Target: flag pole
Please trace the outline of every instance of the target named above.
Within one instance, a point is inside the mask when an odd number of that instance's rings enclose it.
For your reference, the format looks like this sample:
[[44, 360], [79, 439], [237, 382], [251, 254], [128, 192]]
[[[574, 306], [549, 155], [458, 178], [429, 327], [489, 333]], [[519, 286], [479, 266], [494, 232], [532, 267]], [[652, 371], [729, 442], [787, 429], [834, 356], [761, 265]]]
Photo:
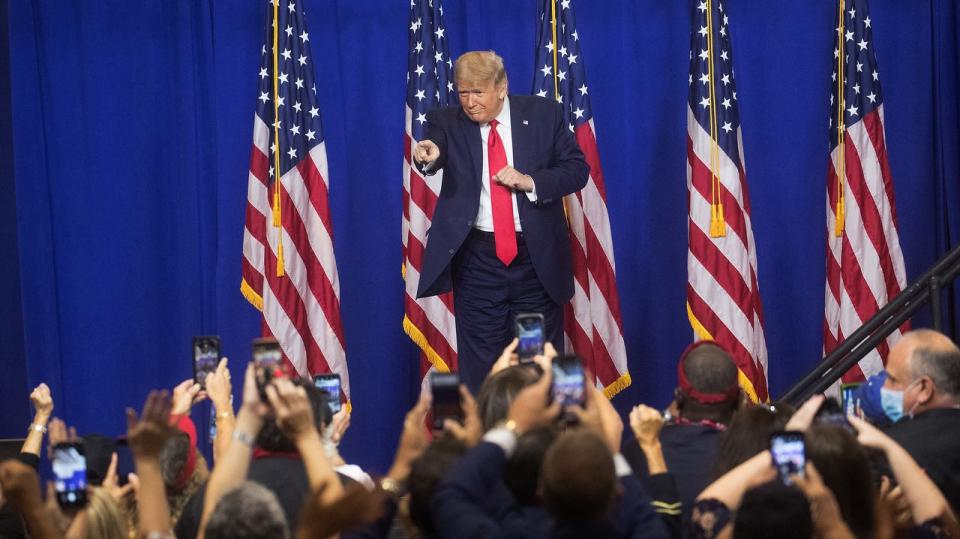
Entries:
[[273, 97], [274, 113], [274, 195], [272, 212], [273, 216], [273, 226], [277, 228], [278, 242], [276, 276], [281, 277], [285, 275], [283, 248], [283, 235], [280, 200], [281, 193], [280, 186], [280, 150], [279, 127], [279, 86], [278, 71], [279, 57], [278, 44], [279, 22], [279, 0], [273, 0], [273, 83], [274, 93]]
[[553, 49], [552, 53], [553, 63], [553, 72], [555, 95], [555, 100], [560, 101], [558, 74], [558, 51], [559, 45], [557, 41], [557, 27], [556, 0], [550, 0], [551, 6], [551, 19], [552, 37]]
[[837, 106], [838, 166], [837, 175], [838, 179], [837, 188], [837, 202], [835, 212], [835, 236], [840, 238], [843, 234], [845, 221], [844, 189], [845, 173], [845, 125], [843, 115], [845, 108], [845, 23], [844, 19], [845, 5], [845, 0], [839, 0], [838, 48]]
[[707, 19], [708, 33], [707, 38], [708, 52], [709, 104], [711, 131], [711, 172], [712, 176], [711, 191], [711, 214], [710, 237], [726, 237], [726, 228], [723, 206], [721, 198], [721, 189], [719, 171], [720, 165], [719, 144], [718, 140], [719, 132], [716, 114], [716, 94], [714, 68], [713, 21], [713, 0], [706, 0], [707, 6]]

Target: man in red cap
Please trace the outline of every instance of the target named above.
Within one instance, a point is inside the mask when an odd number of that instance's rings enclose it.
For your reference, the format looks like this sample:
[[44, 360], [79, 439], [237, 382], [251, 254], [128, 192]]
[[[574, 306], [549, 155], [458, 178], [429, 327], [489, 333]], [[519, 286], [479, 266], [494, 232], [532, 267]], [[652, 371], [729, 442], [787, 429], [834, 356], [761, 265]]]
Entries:
[[[689, 512], [697, 495], [709, 484], [720, 437], [739, 406], [741, 394], [738, 384], [738, 370], [729, 353], [714, 341], [699, 341], [687, 347], [677, 363], [678, 384], [675, 390], [675, 414], [660, 432], [660, 441], [668, 472], [673, 475], [682, 505], [684, 527], [689, 519]], [[622, 452], [639, 478], [644, 481], [650, 480], [646, 458], [636, 439], [626, 440]]]

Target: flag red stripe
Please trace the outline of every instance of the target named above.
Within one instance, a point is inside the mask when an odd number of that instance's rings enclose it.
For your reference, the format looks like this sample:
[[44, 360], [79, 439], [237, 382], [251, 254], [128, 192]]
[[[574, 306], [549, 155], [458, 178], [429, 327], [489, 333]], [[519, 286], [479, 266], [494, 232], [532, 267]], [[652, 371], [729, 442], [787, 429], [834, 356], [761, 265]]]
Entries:
[[748, 320], [752, 322], [753, 304], [752, 292], [747, 286], [737, 268], [732, 265], [722, 252], [692, 221], [689, 225], [689, 250], [711, 274], [737, 306]]
[[585, 122], [575, 129], [575, 137], [588, 165], [590, 170], [589, 174], [593, 181], [603, 200], [606, 201], [605, 183], [604, 176], [600, 161], [599, 152], [596, 142], [595, 136], [591, 129], [589, 122]]
[[[729, 228], [732, 228], [745, 246], [749, 245], [745, 219], [735, 196], [720, 182], [719, 195], [724, 207], [724, 218]], [[694, 151], [692, 139], [688, 136], [687, 142], [688, 148], [688, 160], [692, 170], [691, 183], [700, 195], [707, 201], [712, 201], [711, 185], [713, 182], [713, 175], [708, 166], [701, 161]]]
[[696, 292], [688, 282], [687, 289], [687, 300], [694, 315], [705, 327], [710, 328], [713, 338], [730, 352], [738, 367], [752, 382], [760, 400], [765, 401], [768, 397], [765, 376], [758, 368], [750, 353], [745, 346], [728, 328], [724, 321], [718, 317], [705, 301]]
[[303, 179], [304, 185], [309, 195], [310, 202], [317, 213], [326, 230], [333, 248], [333, 228], [328, 198], [328, 190], [325, 182], [316, 165], [313, 161], [312, 156], [308, 155], [297, 164], [297, 169]]
[[445, 336], [432, 324], [419, 304], [410, 296], [405, 294], [404, 300], [405, 306], [405, 311], [409, 319], [423, 334], [434, 351], [444, 360], [448, 367], [452, 369], [456, 369], [456, 353], [448, 342]]
[[848, 185], [859, 208], [861, 220], [867, 235], [878, 256], [880, 267], [884, 280], [888, 298], [891, 298], [900, 292], [891, 256], [886, 239], [883, 221], [864, 174], [858, 150], [849, 135], [845, 140], [846, 156], [846, 173], [848, 180]]
[[342, 328], [338, 297], [320, 261], [311, 247], [309, 241], [309, 234], [299, 215], [291, 204], [288, 210], [283, 212], [282, 217], [284, 228], [293, 241], [293, 245], [284, 245], [286, 249], [292, 248], [296, 250], [304, 264], [305, 268], [304, 272], [310, 292], [314, 295], [335, 335], [340, 343], [341, 347], [346, 346]]

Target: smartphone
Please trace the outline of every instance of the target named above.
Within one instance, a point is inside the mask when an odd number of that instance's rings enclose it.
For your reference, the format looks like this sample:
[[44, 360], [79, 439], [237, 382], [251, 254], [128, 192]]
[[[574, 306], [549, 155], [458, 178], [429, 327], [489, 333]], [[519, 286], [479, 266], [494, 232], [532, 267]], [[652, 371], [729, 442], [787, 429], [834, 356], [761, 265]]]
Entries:
[[272, 380], [279, 378], [291, 378], [291, 373], [288, 365], [283, 361], [282, 352], [278, 342], [272, 338], [258, 338], [252, 342], [252, 354], [255, 370], [257, 386], [262, 400], [267, 403], [265, 388]]
[[332, 414], [338, 413], [342, 409], [341, 396], [341, 379], [339, 374], [335, 373], [323, 374], [317, 375], [314, 379], [314, 385], [319, 389], [326, 392], [328, 405]]
[[517, 353], [520, 358], [521, 362], [531, 361], [535, 355], [542, 355], [544, 352], [544, 337], [545, 333], [544, 318], [542, 314], [536, 313], [530, 313], [526, 314], [518, 314], [515, 318], [516, 335], [519, 341], [517, 349]]
[[463, 418], [459, 386], [460, 381], [458, 373], [454, 372], [443, 373], [434, 371], [430, 376], [430, 382], [432, 398], [432, 413], [434, 430], [442, 430], [444, 421], [449, 418], [460, 422]]
[[792, 484], [791, 475], [803, 476], [806, 462], [804, 433], [797, 431], [782, 431], [771, 434], [770, 443], [770, 449], [774, 463], [781, 481], [788, 485]]
[[854, 415], [858, 417], [862, 417], [858, 400], [855, 395], [857, 389], [862, 383], [847, 383], [841, 385], [840, 391], [841, 397], [841, 403], [842, 409], [845, 415]]
[[820, 423], [831, 424], [840, 426], [855, 435], [857, 434], [855, 429], [849, 422], [843, 409], [834, 397], [828, 397], [822, 404], [814, 418], [815, 422]]
[[219, 336], [211, 335], [206, 336], [194, 336], [192, 341], [193, 345], [193, 360], [194, 380], [204, 389], [207, 374], [213, 373], [216, 369], [220, 359], [220, 341]]
[[56, 444], [53, 449], [52, 465], [55, 482], [55, 489], [57, 500], [61, 508], [68, 509], [78, 509], [87, 506], [87, 466], [82, 444], [71, 442]]
[[553, 376], [551, 397], [554, 402], [558, 402], [564, 410], [561, 420], [565, 422], [576, 422], [576, 417], [565, 410], [572, 405], [584, 406], [585, 402], [585, 377], [583, 368], [579, 358], [573, 355], [567, 355], [562, 357], [554, 358], [552, 365]]

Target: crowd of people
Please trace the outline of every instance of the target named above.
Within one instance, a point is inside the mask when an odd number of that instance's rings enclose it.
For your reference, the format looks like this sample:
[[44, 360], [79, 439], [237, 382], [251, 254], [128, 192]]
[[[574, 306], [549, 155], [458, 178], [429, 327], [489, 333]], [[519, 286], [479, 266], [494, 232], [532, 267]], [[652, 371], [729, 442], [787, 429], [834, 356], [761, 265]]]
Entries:
[[[36, 412], [18, 457], [0, 463], [0, 535], [5, 537], [60, 538], [218, 538], [357, 537], [361, 538], [628, 537], [843, 538], [960, 537], [955, 511], [960, 502], [960, 350], [948, 337], [929, 330], [909, 331], [890, 351], [886, 372], [860, 388], [861, 414], [828, 414], [829, 399], [817, 394], [796, 409], [784, 403], [750, 403], [738, 386], [738, 370], [727, 352], [714, 342], [698, 342], [680, 356], [675, 399], [665, 412], [640, 404], [628, 416], [629, 430], [602, 391], [588, 386], [582, 404], [563, 409], [551, 396], [553, 348], [549, 345], [532, 363], [520, 362], [512, 342], [495, 363], [475, 398], [461, 386], [462, 421], [446, 419], [441, 430], [429, 430], [430, 395], [424, 394], [406, 416], [393, 463], [385, 475], [375, 477], [344, 459], [337, 446], [349, 427], [349, 409], [332, 414], [325, 394], [306, 379], [277, 379], [259, 385], [253, 364], [246, 367], [237, 410], [226, 358], [201, 386], [189, 380], [168, 391], [150, 391], [140, 413], [127, 409], [127, 441], [136, 472], [120, 478], [114, 439], [95, 435], [82, 436], [56, 418], [49, 388], [42, 383], [29, 396]], [[41, 489], [38, 471], [45, 434], [48, 448], [65, 443], [80, 444], [86, 457], [88, 487], [84, 507], [60, 506], [53, 482]], [[210, 464], [199, 450], [190, 408], [204, 397], [211, 401], [218, 426]], [[801, 465], [785, 472], [770, 440], [785, 433], [802, 442]]]

